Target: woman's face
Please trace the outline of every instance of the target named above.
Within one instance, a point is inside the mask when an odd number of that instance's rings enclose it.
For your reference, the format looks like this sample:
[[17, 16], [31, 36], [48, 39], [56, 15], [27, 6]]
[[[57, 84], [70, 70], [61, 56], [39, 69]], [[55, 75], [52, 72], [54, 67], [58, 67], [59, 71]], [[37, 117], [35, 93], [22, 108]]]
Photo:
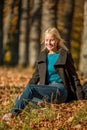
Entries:
[[49, 33], [45, 34], [45, 46], [48, 50], [50, 54], [51, 53], [58, 51], [58, 41], [55, 36], [56, 35], [50, 34], [52, 33]]

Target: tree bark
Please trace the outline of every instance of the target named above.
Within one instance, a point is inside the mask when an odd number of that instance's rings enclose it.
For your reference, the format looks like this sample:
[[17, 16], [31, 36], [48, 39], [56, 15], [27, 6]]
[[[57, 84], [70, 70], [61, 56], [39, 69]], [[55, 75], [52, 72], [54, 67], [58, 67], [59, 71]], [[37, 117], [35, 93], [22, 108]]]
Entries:
[[2, 0], [0, 0], [0, 65], [4, 64], [3, 63], [3, 13], [4, 1]]
[[87, 78], [87, 0], [85, 0], [84, 5], [84, 24], [83, 31], [82, 44], [81, 49], [80, 62], [79, 71], [80, 69], [81, 74], [83, 74], [83, 76]]
[[15, 4], [13, 10], [14, 10], [13, 13], [13, 18], [16, 19], [17, 19], [15, 23], [13, 24], [15, 25], [11, 25], [14, 27], [14, 31], [12, 32], [12, 36], [14, 40], [11, 41], [11, 65], [13, 65], [13, 66], [18, 64], [19, 55], [18, 57], [19, 51], [19, 41], [20, 29], [19, 31], [20, 27], [20, 22], [21, 8], [21, 0], [17, 0], [19, 1], [15, 1]]
[[22, 0], [22, 12], [19, 13], [21, 13], [20, 24], [20, 31], [19, 44], [19, 64], [24, 65], [26, 65], [26, 61], [27, 63], [26, 58], [26, 43], [27, 29], [28, 28], [27, 25], [28, 19], [27, 21], [28, 17], [28, 0]]
[[65, 4], [65, 10], [64, 23], [63, 36], [63, 37], [66, 42], [65, 42], [67, 47], [70, 49], [70, 43], [71, 37], [72, 27], [72, 23], [74, 11], [75, 1], [73, 0], [67, 0]]
[[30, 30], [29, 45], [29, 65], [32, 67], [36, 66], [35, 65], [35, 63], [39, 54], [40, 50], [40, 42], [41, 28], [41, 13], [42, 1], [40, 0], [35, 0], [34, 2], [34, 6], [32, 10], [30, 16], [31, 14], [31, 25]]
[[47, 28], [52, 27], [56, 27], [57, 25], [56, 20], [57, 22], [57, 14], [56, 16], [57, 8], [58, 0], [43, 0], [42, 14], [42, 29], [44, 32]]
[[7, 7], [7, 13], [6, 11], [5, 22], [3, 28], [3, 46], [5, 51], [6, 46], [9, 42], [9, 35], [11, 34], [9, 34], [11, 22], [12, 14], [12, 10], [14, 2], [14, 0], [9, 0], [8, 4], [6, 4], [6, 6], [4, 2], [4, 7], [5, 5], [6, 7], [3, 8], [6, 8]]

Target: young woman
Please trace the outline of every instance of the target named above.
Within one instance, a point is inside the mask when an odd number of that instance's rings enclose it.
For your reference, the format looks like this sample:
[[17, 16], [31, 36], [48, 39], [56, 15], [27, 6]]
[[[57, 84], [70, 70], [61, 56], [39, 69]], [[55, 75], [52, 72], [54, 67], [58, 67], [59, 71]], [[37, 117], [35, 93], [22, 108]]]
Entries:
[[79, 80], [75, 69], [73, 60], [71, 54], [67, 48], [64, 44], [64, 40], [61, 37], [57, 29], [55, 28], [48, 28], [44, 34], [43, 40], [42, 44], [43, 43], [45, 47], [44, 48], [41, 52], [38, 59], [36, 64], [36, 68], [34, 74], [33, 74], [31, 79], [25, 88], [22, 94], [17, 97], [16, 103], [15, 105], [9, 113], [4, 115], [3, 119], [6, 120], [10, 120], [12, 116], [17, 114], [22, 111], [21, 110], [25, 108], [25, 107], [28, 103], [30, 101], [35, 97], [36, 97], [42, 100], [45, 98], [47, 102], [57, 103], [61, 103], [69, 101], [75, 99], [83, 99], [83, 93], [81, 85]]

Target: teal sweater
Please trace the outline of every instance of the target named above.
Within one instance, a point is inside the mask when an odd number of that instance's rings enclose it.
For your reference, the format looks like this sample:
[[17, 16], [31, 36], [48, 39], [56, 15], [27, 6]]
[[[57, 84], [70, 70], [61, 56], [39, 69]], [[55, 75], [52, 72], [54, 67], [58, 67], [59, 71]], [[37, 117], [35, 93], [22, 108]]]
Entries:
[[55, 81], [60, 83], [61, 81], [62, 83], [62, 79], [61, 78], [56, 71], [54, 67], [54, 65], [58, 59], [60, 55], [60, 53], [55, 53], [51, 54], [48, 54], [47, 57], [47, 73], [46, 77], [47, 81], [45, 82], [49, 83]]

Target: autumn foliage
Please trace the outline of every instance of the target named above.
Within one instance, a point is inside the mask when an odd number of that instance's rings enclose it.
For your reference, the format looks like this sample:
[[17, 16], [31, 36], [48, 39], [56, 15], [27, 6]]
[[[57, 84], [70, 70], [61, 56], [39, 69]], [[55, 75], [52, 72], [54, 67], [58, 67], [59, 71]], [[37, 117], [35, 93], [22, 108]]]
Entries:
[[87, 100], [78, 101], [74, 101], [69, 103], [55, 104], [49, 104], [45, 102], [44, 101], [43, 108], [46, 108], [41, 110], [42, 106], [37, 106], [31, 103], [29, 103], [29, 104], [21, 114], [14, 118], [10, 122], [6, 122], [2, 120], [2, 116], [10, 110], [14, 104], [14, 100], [17, 95], [22, 92], [24, 88], [29, 80], [32, 74], [33, 70], [27, 67], [28, 68], [8, 68], [2, 67], [4, 68], [0, 68], [0, 119], [1, 121], [0, 126], [0, 130], [40, 130], [86, 130], [87, 128]]

